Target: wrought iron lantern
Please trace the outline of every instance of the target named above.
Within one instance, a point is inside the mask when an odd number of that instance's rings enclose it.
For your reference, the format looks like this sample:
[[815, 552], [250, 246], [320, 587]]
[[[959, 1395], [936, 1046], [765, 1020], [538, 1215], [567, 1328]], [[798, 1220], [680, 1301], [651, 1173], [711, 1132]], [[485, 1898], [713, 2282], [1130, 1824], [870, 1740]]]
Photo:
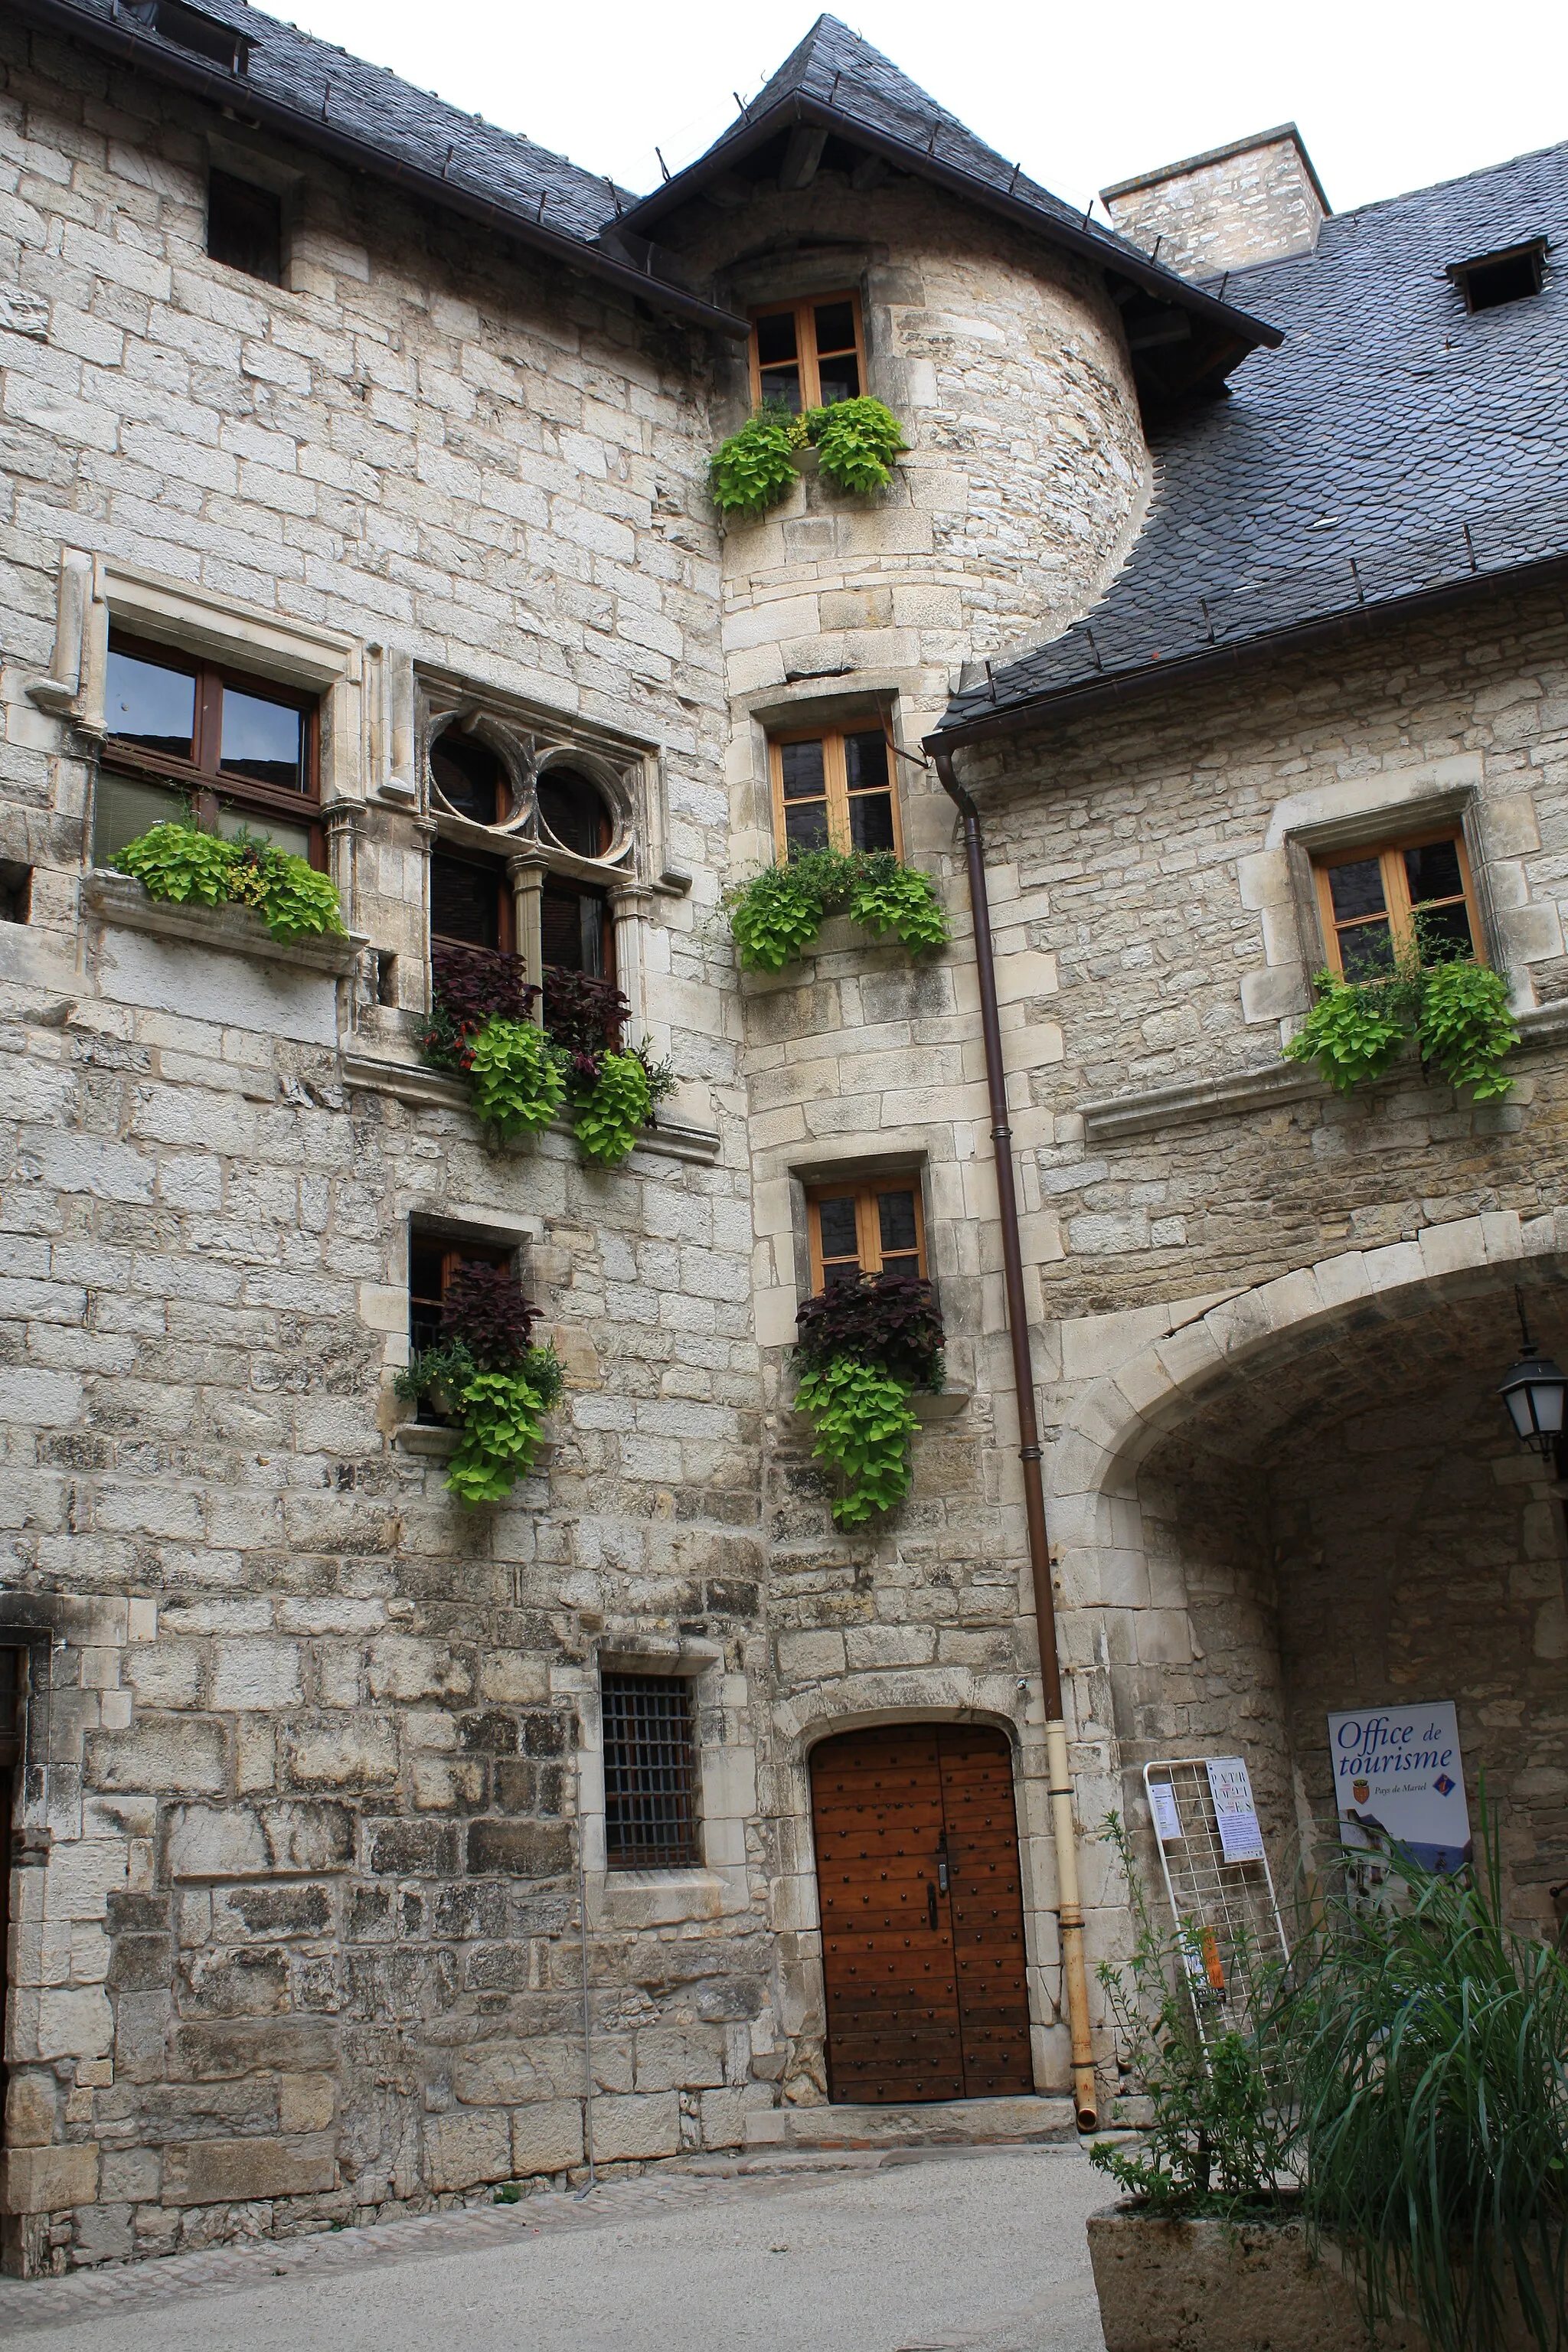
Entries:
[[1548, 1464], [1555, 1461], [1563, 1440], [1565, 1404], [1568, 1400], [1568, 1381], [1552, 1360], [1541, 1353], [1528, 1329], [1522, 1290], [1515, 1290], [1521, 1336], [1521, 1353], [1499, 1390], [1521, 1442], [1534, 1448]]

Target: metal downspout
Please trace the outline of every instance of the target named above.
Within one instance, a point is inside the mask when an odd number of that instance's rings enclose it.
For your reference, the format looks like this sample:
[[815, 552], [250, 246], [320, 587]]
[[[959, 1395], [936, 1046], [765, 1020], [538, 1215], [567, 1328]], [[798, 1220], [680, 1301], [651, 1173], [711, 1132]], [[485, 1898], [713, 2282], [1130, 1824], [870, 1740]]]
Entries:
[[1025, 1295], [1012, 1146], [996, 994], [994, 949], [980, 821], [976, 805], [953, 775], [952, 755], [927, 740], [940, 780], [962, 819], [974, 933], [975, 956], [1003, 1248], [1005, 1307], [1014, 1368], [1027, 1533], [1045, 1704], [1049, 1790], [1058, 1895], [1058, 1936], [1070, 2037], [1075, 2105], [1080, 2131], [1094, 2129], [1098, 2119], [1070, 1771], [1063, 1704], [1033, 1368]]

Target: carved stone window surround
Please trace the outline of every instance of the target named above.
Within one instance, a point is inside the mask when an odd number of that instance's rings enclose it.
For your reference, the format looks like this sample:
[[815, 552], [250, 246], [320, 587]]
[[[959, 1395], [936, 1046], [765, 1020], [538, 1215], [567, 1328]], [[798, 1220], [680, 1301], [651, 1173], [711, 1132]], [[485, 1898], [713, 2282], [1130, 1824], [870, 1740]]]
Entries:
[[1536, 1003], [1529, 964], [1563, 953], [1561, 922], [1553, 903], [1532, 901], [1521, 850], [1540, 845], [1529, 795], [1489, 796], [1482, 792], [1483, 770], [1479, 754], [1461, 754], [1411, 770], [1324, 784], [1287, 797], [1270, 814], [1263, 848], [1237, 861], [1241, 903], [1260, 917], [1266, 965], [1242, 976], [1243, 1015], [1250, 1024], [1275, 1024], [1287, 1039], [1308, 1009], [1310, 975], [1327, 962], [1312, 860], [1327, 851], [1374, 845], [1404, 835], [1451, 825], [1463, 833], [1488, 960], [1510, 979], [1516, 1013]]

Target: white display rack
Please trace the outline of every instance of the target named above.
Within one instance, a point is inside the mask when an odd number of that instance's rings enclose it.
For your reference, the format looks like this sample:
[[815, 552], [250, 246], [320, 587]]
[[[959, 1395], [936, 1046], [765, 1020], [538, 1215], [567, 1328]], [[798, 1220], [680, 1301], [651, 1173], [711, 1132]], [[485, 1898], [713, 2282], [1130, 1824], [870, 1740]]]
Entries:
[[[1143, 1766], [1143, 1780], [1160, 1853], [1165, 1890], [1185, 1961], [1188, 1987], [1205, 2042], [1247, 2021], [1255, 1967], [1286, 1958], [1288, 1944], [1244, 1760], [1233, 1757], [1158, 1760]], [[1216, 1797], [1216, 1779], [1225, 1800], [1225, 1821]]]

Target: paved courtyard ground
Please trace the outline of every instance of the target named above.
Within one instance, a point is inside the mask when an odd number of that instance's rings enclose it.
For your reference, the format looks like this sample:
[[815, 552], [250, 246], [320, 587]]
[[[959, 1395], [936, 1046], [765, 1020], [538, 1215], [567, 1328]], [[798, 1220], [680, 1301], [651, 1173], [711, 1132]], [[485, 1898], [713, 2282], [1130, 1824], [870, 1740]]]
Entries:
[[0, 2283], [0, 2339], [10, 2352], [33, 2345], [85, 2352], [397, 2352], [445, 2344], [463, 2352], [1103, 2352], [1084, 2239], [1083, 2219], [1110, 2189], [1074, 2147], [909, 2152], [845, 2168], [714, 2177], [668, 2173], [605, 2184], [583, 2200], [554, 2196], [286, 2242], [256, 2244], [37, 2283]]

